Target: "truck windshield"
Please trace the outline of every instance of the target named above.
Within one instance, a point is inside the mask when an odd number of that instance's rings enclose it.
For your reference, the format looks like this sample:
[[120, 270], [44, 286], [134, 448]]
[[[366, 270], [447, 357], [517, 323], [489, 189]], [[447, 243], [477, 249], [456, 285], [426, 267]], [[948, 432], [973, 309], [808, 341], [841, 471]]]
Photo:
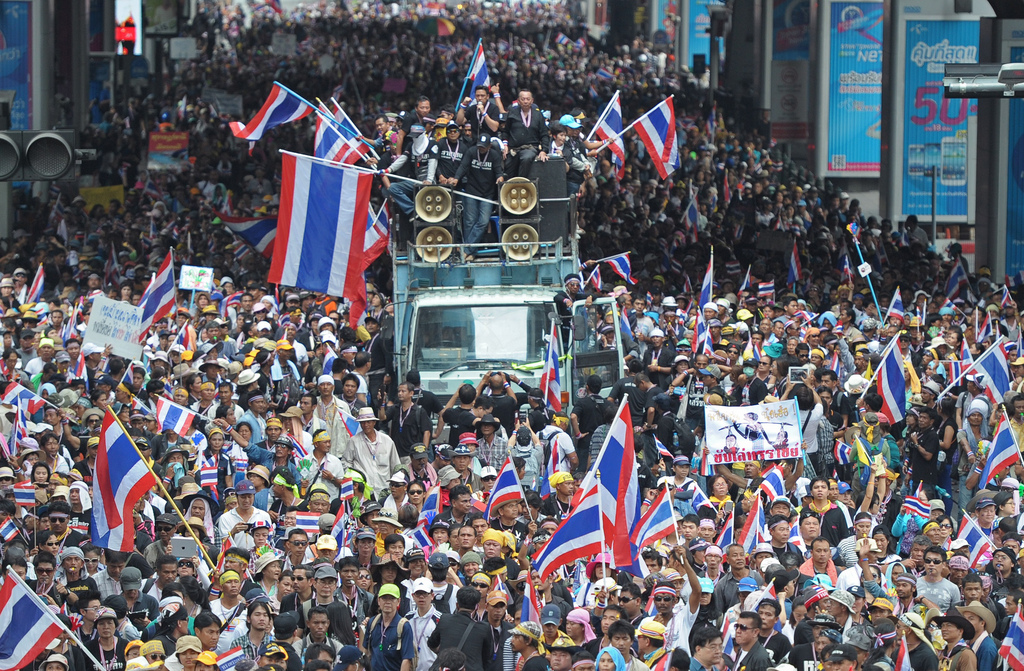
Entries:
[[543, 304], [519, 305], [458, 306], [425, 306], [418, 309], [414, 334], [412, 366], [422, 371], [445, 370], [466, 360], [485, 360], [497, 362], [511, 362], [523, 364], [543, 361], [546, 343], [544, 338], [549, 329], [548, 306]]

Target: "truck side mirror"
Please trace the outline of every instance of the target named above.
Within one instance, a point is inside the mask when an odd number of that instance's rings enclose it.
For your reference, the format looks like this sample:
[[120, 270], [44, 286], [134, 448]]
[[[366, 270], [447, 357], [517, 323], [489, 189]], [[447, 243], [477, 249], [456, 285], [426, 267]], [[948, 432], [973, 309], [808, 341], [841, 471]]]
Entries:
[[573, 315], [573, 333], [575, 341], [585, 341], [587, 334], [587, 328], [586, 315], [582, 313], [577, 313]]

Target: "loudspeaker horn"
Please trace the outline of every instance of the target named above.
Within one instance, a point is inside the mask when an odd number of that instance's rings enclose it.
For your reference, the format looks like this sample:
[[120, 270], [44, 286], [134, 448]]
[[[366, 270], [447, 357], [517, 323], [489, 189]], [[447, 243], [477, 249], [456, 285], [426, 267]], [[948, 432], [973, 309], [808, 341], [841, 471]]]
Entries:
[[428, 223], [437, 223], [445, 220], [451, 215], [453, 205], [451, 193], [442, 187], [436, 186], [426, 186], [418, 190], [415, 197], [415, 210], [417, 217]]
[[502, 206], [509, 213], [515, 215], [522, 215], [526, 214], [535, 208], [538, 202], [537, 189], [535, 184], [526, 178], [516, 177], [504, 182], [501, 187], [499, 199]]
[[453, 241], [452, 234], [445, 228], [438, 226], [431, 226], [420, 231], [416, 238], [416, 251], [424, 261], [434, 263], [443, 261], [451, 255], [453, 248], [439, 248], [434, 245], [450, 245]]
[[502, 236], [502, 244], [509, 259], [516, 261], [527, 261], [539, 252], [539, 236], [536, 230], [532, 226], [525, 224], [514, 224], [506, 229]]

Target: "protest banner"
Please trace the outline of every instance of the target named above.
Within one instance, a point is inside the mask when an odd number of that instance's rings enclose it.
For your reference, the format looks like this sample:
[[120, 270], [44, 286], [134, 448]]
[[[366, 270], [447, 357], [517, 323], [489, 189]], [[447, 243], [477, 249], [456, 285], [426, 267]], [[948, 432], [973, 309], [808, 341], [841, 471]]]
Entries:
[[185, 132], [162, 132], [150, 134], [147, 167], [150, 171], [164, 171], [168, 170], [179, 171], [189, 165], [188, 149], [189, 145], [189, 134]]
[[179, 289], [189, 291], [212, 291], [213, 287], [213, 268], [184, 265], [181, 267], [179, 275]]
[[94, 300], [83, 342], [95, 344], [102, 347], [111, 346], [113, 354], [130, 359], [141, 359], [143, 347], [141, 340], [143, 309], [122, 301], [115, 301], [104, 296], [97, 296]]
[[115, 186], [91, 187], [84, 187], [79, 189], [79, 194], [84, 198], [86, 202], [83, 208], [86, 212], [90, 212], [97, 205], [101, 205], [105, 208], [108, 208], [112, 199], [122, 203], [124, 202], [124, 189], [123, 185], [113, 185]]
[[802, 452], [802, 429], [795, 399], [780, 402], [738, 407], [705, 405], [706, 442], [709, 452], [710, 462], [715, 465], [749, 461], [758, 461], [801, 458]]

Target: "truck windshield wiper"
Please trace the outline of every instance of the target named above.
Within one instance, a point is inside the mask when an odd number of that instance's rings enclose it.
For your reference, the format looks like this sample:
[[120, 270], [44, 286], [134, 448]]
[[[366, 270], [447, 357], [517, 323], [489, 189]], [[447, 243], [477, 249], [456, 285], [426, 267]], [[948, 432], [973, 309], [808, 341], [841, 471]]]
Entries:
[[507, 365], [510, 363], [506, 360], [494, 359], [471, 359], [457, 364], [443, 371], [439, 375], [440, 378], [454, 371], [472, 366], [484, 366], [492, 364], [498, 364]]

